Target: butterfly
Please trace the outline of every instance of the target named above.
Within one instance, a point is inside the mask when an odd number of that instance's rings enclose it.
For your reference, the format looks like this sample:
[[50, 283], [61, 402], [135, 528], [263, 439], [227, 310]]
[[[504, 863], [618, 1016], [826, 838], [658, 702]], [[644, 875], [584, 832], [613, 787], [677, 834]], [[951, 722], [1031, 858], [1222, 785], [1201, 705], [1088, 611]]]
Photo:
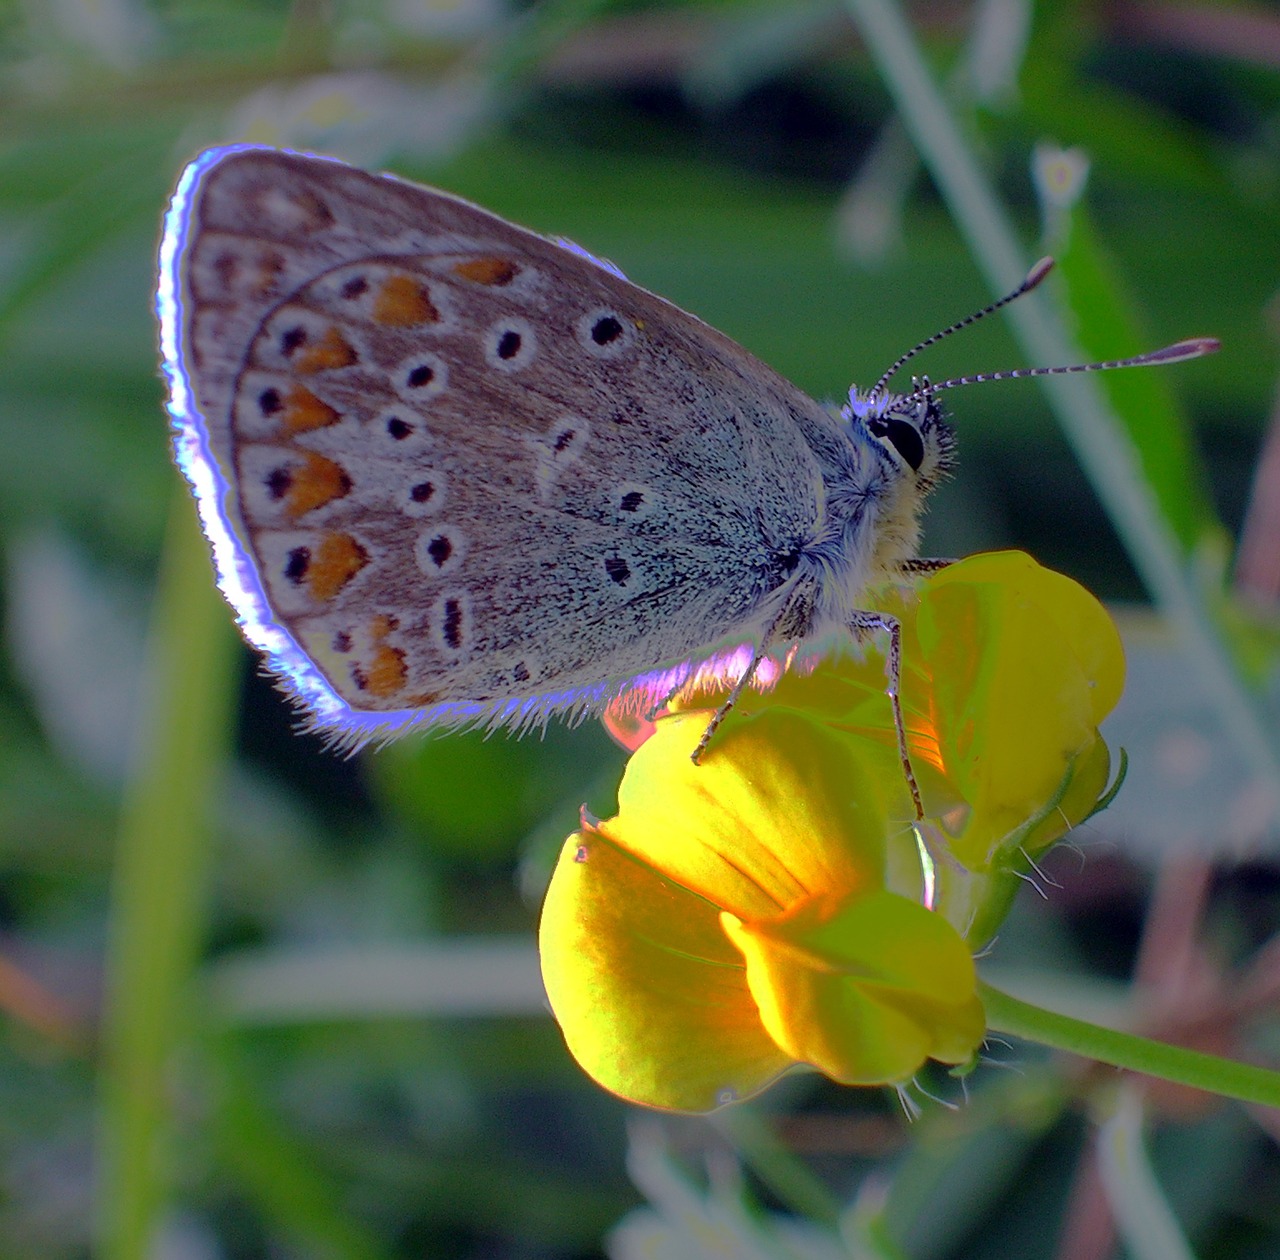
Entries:
[[[222, 589], [244, 633], [317, 726], [349, 747], [419, 727], [533, 726], [556, 714], [579, 718], [622, 696], [651, 707], [710, 670], [741, 687], [774, 655], [896, 625], [864, 607], [867, 590], [915, 569], [923, 503], [953, 464], [954, 436], [936, 395], [957, 381], [890, 393], [887, 379], [931, 337], [837, 411], [820, 405], [730, 339], [573, 245], [531, 233], [453, 195], [321, 157], [246, 145], [205, 151], [182, 172], [165, 217], [156, 300], [176, 459], [194, 490]], [[1186, 343], [1124, 364], [1204, 354], [1208, 342]], [[950, 330], [1002, 306], [1043, 280], [1047, 259], [1010, 295]], [[904, 765], [906, 736], [891, 687]], [[992, 374], [984, 379], [1111, 365]]]

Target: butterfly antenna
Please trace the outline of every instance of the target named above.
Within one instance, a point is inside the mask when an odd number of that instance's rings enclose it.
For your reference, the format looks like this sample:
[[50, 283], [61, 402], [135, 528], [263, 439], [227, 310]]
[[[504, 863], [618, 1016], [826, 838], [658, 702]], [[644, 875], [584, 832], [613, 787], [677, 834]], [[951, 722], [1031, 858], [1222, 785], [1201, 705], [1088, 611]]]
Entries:
[[1007, 295], [923, 340], [902, 355], [886, 370], [866, 397], [874, 397], [879, 395], [893, 376], [911, 359], [923, 350], [997, 311], [1038, 286], [1054, 267], [1053, 257], [1044, 257], [1034, 264], [1021, 283]]
[[908, 397], [922, 397], [960, 386], [1002, 380], [1093, 372], [1121, 368], [1169, 364], [1197, 358], [1220, 350], [1220, 342], [1214, 338], [1193, 338], [1178, 342], [1160, 349], [1128, 358], [1061, 366], [1024, 368], [952, 378], [935, 384], [924, 379]]

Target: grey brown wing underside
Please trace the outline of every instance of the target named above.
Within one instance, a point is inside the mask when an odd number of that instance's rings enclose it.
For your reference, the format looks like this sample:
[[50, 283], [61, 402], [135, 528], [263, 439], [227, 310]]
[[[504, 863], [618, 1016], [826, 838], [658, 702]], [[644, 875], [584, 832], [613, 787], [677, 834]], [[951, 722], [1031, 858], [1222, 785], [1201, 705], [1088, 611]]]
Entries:
[[812, 534], [821, 511], [822, 479], [796, 426], [827, 423], [817, 406], [720, 334], [592, 262], [446, 195], [294, 154], [244, 153], [212, 169], [201, 191], [189, 269], [197, 395], [274, 609], [352, 707], [387, 710], [466, 700], [487, 701], [620, 679], [756, 629], [786, 577], [787, 557]]

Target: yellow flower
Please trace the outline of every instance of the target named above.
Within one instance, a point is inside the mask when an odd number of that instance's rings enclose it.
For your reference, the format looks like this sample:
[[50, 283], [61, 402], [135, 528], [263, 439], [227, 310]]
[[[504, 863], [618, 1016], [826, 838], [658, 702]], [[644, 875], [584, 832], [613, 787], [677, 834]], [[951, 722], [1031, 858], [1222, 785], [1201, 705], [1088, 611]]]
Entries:
[[906, 1080], [931, 1056], [958, 1063], [969, 1058], [984, 1033], [972, 961], [959, 935], [941, 917], [883, 888], [887, 828], [882, 811], [840, 736], [799, 715], [781, 710], [763, 712], [723, 730], [698, 767], [688, 757], [706, 722], [705, 712], [666, 718], [627, 766], [615, 819], [585, 827], [566, 844], [544, 903], [540, 944], [547, 992], [574, 1056], [599, 1083], [626, 1098], [656, 1107], [700, 1111], [755, 1093], [796, 1063], [810, 1062], [840, 1081], [863, 1083]]
[[1121, 696], [1125, 662], [1118, 632], [1104, 608], [1076, 582], [1039, 566], [1020, 552], [975, 556], [938, 573], [923, 586], [914, 622], [920, 671], [911, 682], [927, 681], [927, 695], [913, 695], [928, 711], [937, 732], [940, 762], [950, 788], [963, 804], [963, 817], [948, 829], [953, 855], [972, 870], [987, 869], [1043, 849], [1092, 812], [1109, 779], [1110, 755], [1097, 727]]
[[911, 1078], [929, 1058], [956, 1065], [970, 1060], [985, 1034], [971, 951], [998, 926], [1029, 857], [1097, 807], [1111, 763], [1096, 726], [1118, 697], [1124, 672], [1118, 639], [1105, 611], [1079, 586], [1012, 552], [959, 563], [882, 606], [901, 623], [904, 650], [901, 689], [913, 769], [922, 789], [927, 818], [917, 822], [897, 748], [881, 655], [793, 669], [768, 695], [745, 695], [695, 767], [689, 758], [719, 700], [662, 718], [627, 766], [614, 819], [585, 823], [565, 846], [548, 890], [540, 932], [544, 983], [571, 1052], [598, 1083], [630, 1100], [661, 1108], [701, 1112], [755, 1093], [793, 1066], [808, 1065], [845, 1084], [898, 1084]]

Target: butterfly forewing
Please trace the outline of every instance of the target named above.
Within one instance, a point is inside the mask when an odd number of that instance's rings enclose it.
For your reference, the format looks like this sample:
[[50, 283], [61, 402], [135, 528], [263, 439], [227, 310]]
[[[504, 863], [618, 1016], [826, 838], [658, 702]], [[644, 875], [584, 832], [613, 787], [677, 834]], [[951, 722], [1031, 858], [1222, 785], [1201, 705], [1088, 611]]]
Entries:
[[348, 707], [359, 712], [517, 719], [607, 698], [640, 674], [760, 633], [799, 550], [812, 541], [822, 509], [822, 474], [805, 444], [821, 446], [833, 423], [819, 407], [723, 336], [591, 260], [445, 194], [316, 158], [252, 149], [227, 152], [207, 168], [191, 199], [181, 271], [187, 367], [210, 448], [229, 485], [231, 523], [250, 551], [271, 613]]

